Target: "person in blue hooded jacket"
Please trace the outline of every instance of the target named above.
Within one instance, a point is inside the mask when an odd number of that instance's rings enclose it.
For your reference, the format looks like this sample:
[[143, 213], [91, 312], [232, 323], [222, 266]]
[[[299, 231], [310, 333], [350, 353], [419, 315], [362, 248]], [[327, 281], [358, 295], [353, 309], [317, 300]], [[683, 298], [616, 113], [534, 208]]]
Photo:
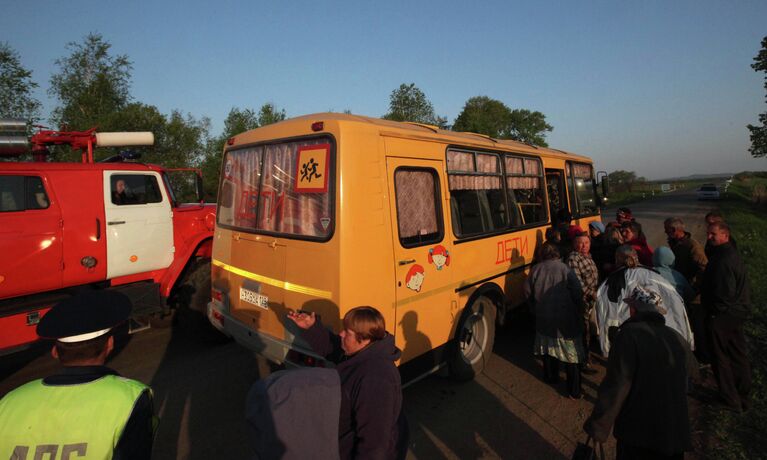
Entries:
[[685, 305], [689, 305], [690, 301], [694, 298], [695, 292], [683, 274], [674, 269], [675, 255], [670, 248], [664, 246], [656, 248], [653, 254], [653, 261], [654, 269], [665, 279], [672, 284], [684, 301]]

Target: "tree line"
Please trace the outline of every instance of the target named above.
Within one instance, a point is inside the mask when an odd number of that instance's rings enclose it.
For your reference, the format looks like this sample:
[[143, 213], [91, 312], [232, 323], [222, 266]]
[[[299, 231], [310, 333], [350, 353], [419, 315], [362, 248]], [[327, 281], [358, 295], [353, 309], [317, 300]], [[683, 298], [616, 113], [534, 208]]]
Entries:
[[[69, 54], [55, 61], [57, 69], [50, 79], [47, 93], [57, 101], [47, 120], [55, 129], [81, 131], [95, 126], [101, 131], [153, 131], [156, 144], [143, 152], [143, 160], [171, 167], [198, 167], [202, 169], [208, 198], [215, 198], [220, 160], [226, 140], [236, 134], [285, 119], [288, 114], [273, 103], [265, 103], [258, 109], [232, 107], [225, 120], [222, 132], [216, 136], [211, 134], [211, 121], [206, 115], [198, 117], [175, 110], [168, 114], [162, 114], [156, 106], [135, 100], [130, 91], [133, 66], [128, 56], [111, 54], [111, 44], [99, 33], [90, 33], [80, 42], [71, 42], [66, 47]], [[542, 112], [523, 109], [512, 109], [501, 101], [482, 95], [469, 98], [451, 126], [446, 118], [436, 114], [432, 104], [421, 89], [413, 83], [404, 83], [390, 93], [389, 110], [382, 118], [397, 121], [406, 121], [434, 125], [444, 129], [473, 132], [499, 139], [509, 139], [546, 147], [546, 135], [553, 130]], [[32, 79], [32, 73], [22, 65], [20, 55], [6, 43], [0, 43], [0, 118], [26, 118], [33, 124], [40, 123], [42, 106], [32, 93], [40, 85]], [[765, 126], [749, 126], [752, 139], [752, 155], [765, 156]], [[52, 159], [58, 161], [76, 160], [79, 156], [65, 147], [52, 148]], [[767, 36], [762, 50], [755, 59], [754, 70], [767, 72]], [[621, 185], [636, 182], [637, 177], [626, 176], [626, 170], [612, 173]], [[103, 158], [114, 153], [105, 149], [96, 149], [96, 159]], [[760, 114], [760, 121], [764, 125], [766, 114]]]
[[[175, 110], [165, 115], [155, 106], [135, 99], [130, 92], [133, 64], [127, 55], [116, 55], [111, 52], [111, 44], [99, 33], [90, 33], [80, 42], [71, 42], [65, 47], [69, 54], [55, 61], [56, 71], [49, 80], [48, 94], [57, 101], [48, 118], [49, 124], [60, 130], [80, 131], [95, 127], [102, 131], [152, 131], [155, 136], [155, 145], [144, 150], [142, 160], [170, 167], [199, 167], [203, 170], [206, 190], [216, 190], [220, 160], [225, 141], [235, 134], [286, 119], [286, 111], [266, 102], [258, 109], [233, 107], [224, 121], [223, 131], [217, 136], [212, 135], [210, 119], [205, 116], [198, 117]], [[432, 103], [414, 83], [401, 85], [390, 93], [389, 111], [381, 118], [435, 125], [444, 129], [475, 132], [501, 139], [512, 139], [535, 145], [546, 146], [545, 135], [553, 129], [541, 112], [510, 108], [502, 102], [486, 96], [470, 97], [451, 127], [446, 117], [436, 116]], [[34, 98], [33, 91], [40, 86], [32, 77], [32, 73], [22, 65], [20, 55], [6, 43], [0, 43], [0, 117], [29, 119], [33, 125], [41, 121], [41, 103]], [[76, 160], [79, 155], [65, 147], [52, 148], [52, 159], [58, 161]], [[114, 153], [106, 149], [96, 149], [97, 160]]]

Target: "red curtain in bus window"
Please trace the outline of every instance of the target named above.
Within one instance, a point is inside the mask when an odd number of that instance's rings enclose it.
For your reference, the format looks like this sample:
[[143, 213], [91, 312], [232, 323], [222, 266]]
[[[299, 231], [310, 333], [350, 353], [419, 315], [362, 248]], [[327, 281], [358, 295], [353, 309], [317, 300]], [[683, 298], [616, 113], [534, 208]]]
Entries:
[[421, 170], [397, 170], [395, 176], [395, 183], [400, 239], [406, 240], [413, 237], [435, 234], [439, 232], [436, 210], [435, 189], [435, 180], [433, 172]]
[[260, 197], [258, 229], [268, 231], [314, 237], [327, 237], [332, 229], [331, 200], [331, 188], [324, 192], [298, 193], [294, 188], [298, 147], [328, 143], [324, 138], [314, 140], [272, 145], [265, 147], [263, 177]]

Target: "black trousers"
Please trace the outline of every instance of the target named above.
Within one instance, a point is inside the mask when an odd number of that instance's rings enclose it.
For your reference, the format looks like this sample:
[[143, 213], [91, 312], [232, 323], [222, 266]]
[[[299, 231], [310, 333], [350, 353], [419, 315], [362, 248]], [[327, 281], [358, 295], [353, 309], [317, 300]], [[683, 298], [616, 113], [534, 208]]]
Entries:
[[750, 405], [749, 395], [751, 388], [751, 369], [747, 354], [747, 348], [743, 331], [743, 320], [727, 314], [714, 315], [707, 319], [707, 327], [709, 335], [709, 350], [712, 360], [712, 366], [720, 394], [726, 404], [735, 409], [742, 410], [748, 409]]
[[682, 452], [670, 455], [666, 455], [646, 448], [633, 446], [619, 440], [617, 440], [616, 449], [616, 460], [683, 460], [684, 456], [684, 452]]
[[568, 395], [574, 398], [579, 398], [581, 395], [581, 380], [580, 367], [578, 363], [568, 363], [560, 362], [557, 358], [547, 355], [543, 355], [543, 361], [544, 381], [548, 383], [559, 383], [559, 364], [563, 364], [566, 375], [566, 383]]
[[695, 355], [700, 364], [711, 364], [711, 359], [709, 349], [710, 336], [707, 331], [706, 320], [707, 313], [705, 307], [698, 302], [693, 302], [689, 304], [688, 315], [695, 342]]

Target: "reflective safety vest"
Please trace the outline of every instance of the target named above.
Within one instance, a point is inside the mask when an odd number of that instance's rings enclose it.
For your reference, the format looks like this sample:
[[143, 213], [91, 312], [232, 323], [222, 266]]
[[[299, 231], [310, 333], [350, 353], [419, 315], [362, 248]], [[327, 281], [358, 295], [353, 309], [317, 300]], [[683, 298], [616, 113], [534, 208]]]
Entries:
[[7, 394], [0, 402], [0, 459], [29, 460], [40, 458], [53, 460], [110, 459], [136, 403], [142, 392], [149, 390], [147, 386], [139, 382], [113, 375], [108, 375], [90, 382], [71, 385], [44, 385], [41, 379], [30, 382]]

